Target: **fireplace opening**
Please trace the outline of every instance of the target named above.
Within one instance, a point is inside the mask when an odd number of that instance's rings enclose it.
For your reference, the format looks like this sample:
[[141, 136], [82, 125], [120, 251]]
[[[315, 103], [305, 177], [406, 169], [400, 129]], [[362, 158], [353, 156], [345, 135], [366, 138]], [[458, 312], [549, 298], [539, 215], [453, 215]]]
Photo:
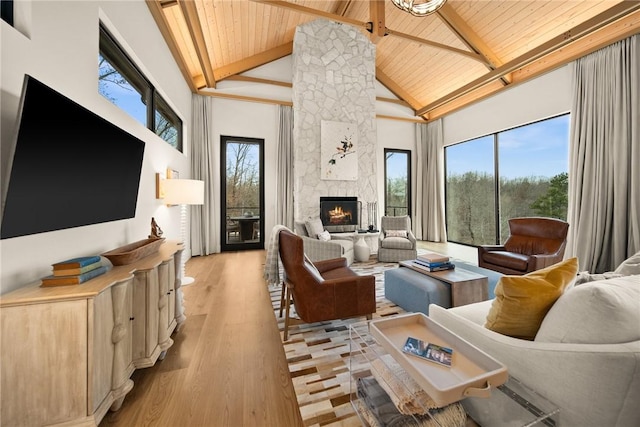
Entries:
[[350, 197], [328, 196], [326, 197], [320, 197], [320, 218], [326, 230], [330, 232], [351, 232], [356, 230], [358, 225], [358, 204], [357, 197]]

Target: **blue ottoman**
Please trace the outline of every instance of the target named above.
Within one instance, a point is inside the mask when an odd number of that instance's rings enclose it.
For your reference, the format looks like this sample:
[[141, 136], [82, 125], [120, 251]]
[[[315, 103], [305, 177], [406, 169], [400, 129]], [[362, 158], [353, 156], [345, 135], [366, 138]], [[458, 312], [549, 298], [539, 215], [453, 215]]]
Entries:
[[414, 312], [421, 312], [428, 315], [429, 308], [429, 304], [436, 304], [445, 308], [451, 308], [451, 293], [449, 285], [408, 268], [402, 267], [397, 268], [385, 271], [384, 276], [385, 297], [407, 311]]

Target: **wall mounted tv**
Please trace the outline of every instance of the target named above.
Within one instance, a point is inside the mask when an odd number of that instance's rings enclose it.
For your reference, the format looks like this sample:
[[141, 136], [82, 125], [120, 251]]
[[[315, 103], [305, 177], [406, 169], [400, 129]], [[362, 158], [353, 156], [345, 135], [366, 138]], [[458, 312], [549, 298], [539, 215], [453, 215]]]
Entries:
[[27, 74], [24, 83], [19, 112], [17, 137], [9, 171], [4, 171], [3, 180], [8, 179], [8, 186], [3, 182], [3, 213], [0, 235], [3, 239], [135, 217], [137, 200], [145, 143], [54, 90]]

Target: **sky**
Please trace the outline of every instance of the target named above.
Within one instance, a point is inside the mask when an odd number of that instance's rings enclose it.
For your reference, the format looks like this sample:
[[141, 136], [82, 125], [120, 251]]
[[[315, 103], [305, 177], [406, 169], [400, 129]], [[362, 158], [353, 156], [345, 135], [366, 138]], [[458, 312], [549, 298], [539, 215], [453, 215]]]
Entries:
[[[498, 133], [500, 175], [507, 178], [526, 177], [551, 177], [560, 173], [568, 171], [569, 130], [570, 116], [564, 115]], [[461, 174], [467, 171], [476, 171], [493, 173], [493, 134], [484, 137], [447, 147], [446, 152], [447, 166], [447, 175], [456, 174]]]

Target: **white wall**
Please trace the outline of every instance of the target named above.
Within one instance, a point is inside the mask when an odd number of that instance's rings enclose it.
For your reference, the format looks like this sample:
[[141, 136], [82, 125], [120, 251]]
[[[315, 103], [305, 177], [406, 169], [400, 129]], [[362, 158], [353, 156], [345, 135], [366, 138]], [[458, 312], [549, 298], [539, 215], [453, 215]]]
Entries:
[[[278, 106], [273, 104], [257, 103], [219, 98], [214, 98], [213, 126], [214, 132], [214, 151], [216, 158], [213, 165], [216, 176], [219, 176], [220, 166], [220, 135], [264, 139], [264, 165], [265, 215], [264, 219], [265, 243], [269, 240], [270, 233], [275, 224], [275, 214], [276, 210], [275, 203], [277, 139], [278, 125]], [[215, 193], [214, 200], [215, 206], [220, 207], [220, 184], [219, 179], [214, 186]], [[217, 251], [219, 251], [220, 243], [216, 242]]]
[[449, 145], [547, 118], [569, 112], [571, 105], [571, 76], [569, 66], [565, 66], [524, 83], [520, 84], [504, 90], [499, 93], [477, 103], [446, 116], [443, 120], [443, 135], [445, 145]]
[[190, 167], [186, 155], [177, 151], [98, 93], [97, 70], [99, 21], [103, 20], [122, 46], [183, 120], [187, 150], [191, 117], [191, 94], [144, 1], [51, 1], [15, 2], [16, 13], [20, 16], [20, 32], [1, 21], [1, 123], [3, 180], [16, 132], [15, 125], [24, 74], [29, 74], [85, 107], [146, 142], [136, 214], [136, 218], [39, 234], [0, 241], [1, 278], [0, 292], [4, 293], [34, 281], [50, 273], [52, 263], [76, 256], [98, 254], [147, 237], [150, 231], [151, 217], [155, 217], [169, 239], [180, 239], [179, 208], [168, 208], [155, 198], [155, 172], [163, 172], [168, 167], [180, 171], [182, 177], [189, 177]]

